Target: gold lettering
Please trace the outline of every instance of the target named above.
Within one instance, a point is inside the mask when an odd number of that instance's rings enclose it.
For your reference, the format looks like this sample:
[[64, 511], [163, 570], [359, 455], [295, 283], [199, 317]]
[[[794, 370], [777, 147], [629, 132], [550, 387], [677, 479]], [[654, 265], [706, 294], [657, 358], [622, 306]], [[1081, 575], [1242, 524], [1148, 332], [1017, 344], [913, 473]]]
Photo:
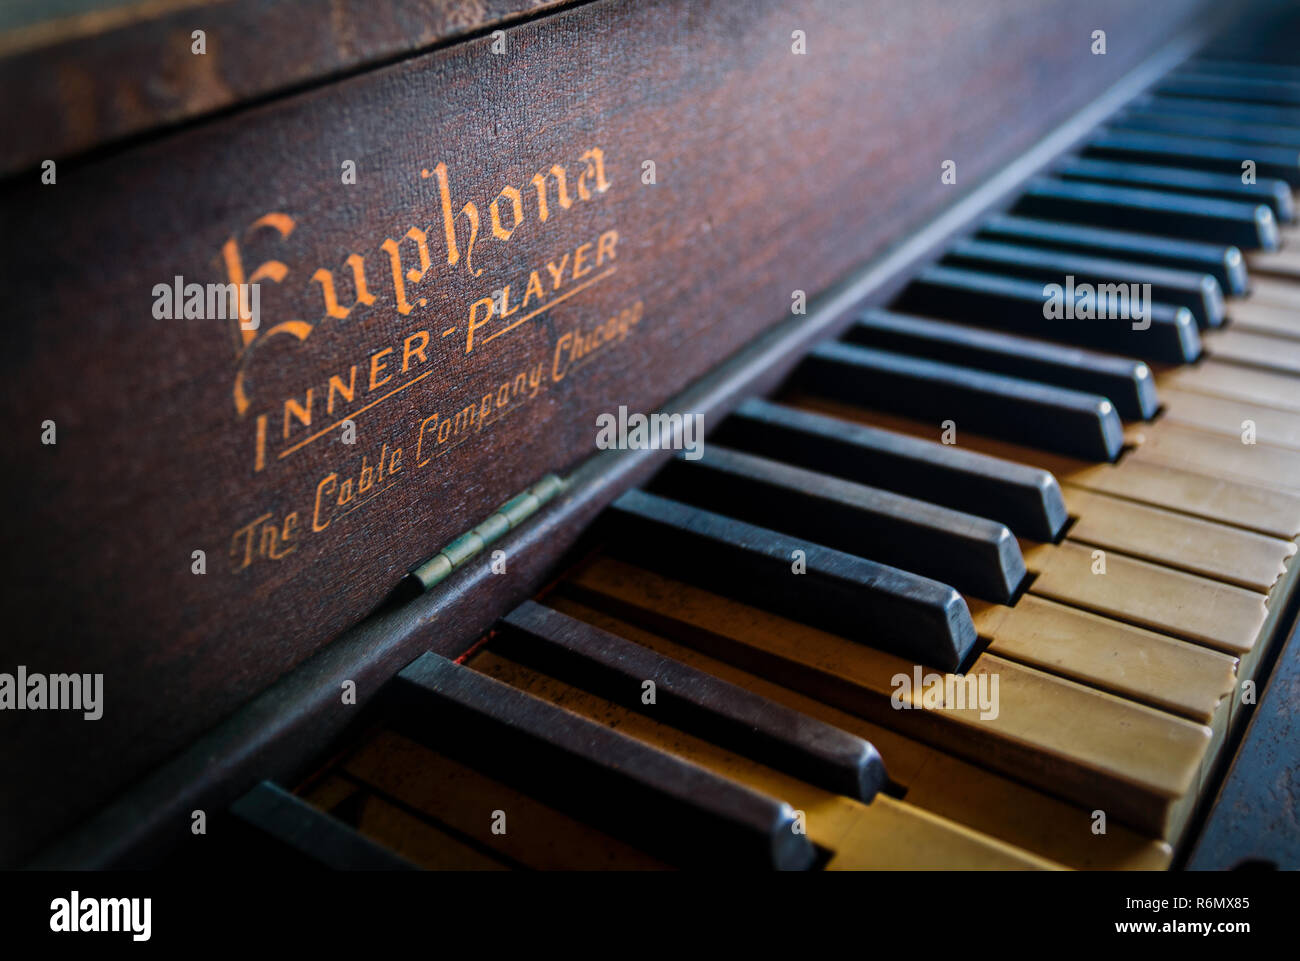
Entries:
[[[429, 331], [421, 330], [407, 337], [404, 343], [403, 353], [402, 372], [406, 373], [409, 367], [409, 363], [412, 356], [418, 357], [420, 363], [426, 363], [425, 351], [429, 341]], [[418, 339], [419, 343], [418, 347], [412, 347], [412, 343]]]
[[580, 266], [584, 263], [585, 251], [589, 251], [591, 247], [591, 243], [587, 243], [578, 247], [574, 254], [573, 271], [572, 276], [575, 280], [583, 276], [592, 269], [589, 265], [585, 270]]
[[290, 432], [290, 418], [291, 414], [299, 420], [303, 426], [310, 426], [312, 417], [312, 403], [313, 389], [308, 387], [305, 397], [305, 406], [299, 404], [293, 397], [285, 400], [283, 412], [283, 438], [288, 439]]
[[[523, 213], [522, 198], [519, 190], [510, 186], [505, 186], [491, 203], [490, 208], [493, 235], [504, 241], [508, 241], [523, 219]], [[510, 201], [513, 215], [513, 224], [508, 230], [502, 227], [500, 212], [500, 202], [504, 197]]]
[[335, 397], [336, 391], [346, 402], [351, 403], [355, 395], [355, 384], [357, 368], [354, 364], [350, 370], [350, 378], [348, 388], [344, 388], [341, 378], [337, 375], [331, 376], [328, 386], [327, 413], [333, 413], [335, 405]]
[[376, 380], [378, 373], [383, 370], [386, 369], [387, 365], [378, 363], [380, 358], [392, 353], [392, 348], [386, 348], [377, 352], [371, 357], [370, 370], [370, 390], [372, 391], [391, 380], [393, 375], [389, 374], [381, 380]]
[[339, 319], [346, 318], [358, 303], [372, 305], [376, 300], [368, 290], [364, 270], [364, 263], [360, 255], [354, 253], [348, 257], [344, 264], [352, 269], [356, 294], [356, 298], [351, 306], [344, 308], [338, 302], [332, 272], [324, 268], [318, 269], [310, 279], [321, 286], [327, 316]]

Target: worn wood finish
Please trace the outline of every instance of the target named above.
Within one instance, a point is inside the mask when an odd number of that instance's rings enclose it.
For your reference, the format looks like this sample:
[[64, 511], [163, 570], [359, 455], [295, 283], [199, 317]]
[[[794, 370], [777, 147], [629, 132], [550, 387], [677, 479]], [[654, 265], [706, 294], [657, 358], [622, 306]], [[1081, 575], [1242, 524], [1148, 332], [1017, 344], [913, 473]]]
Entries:
[[[821, 290], [952, 199], [919, 155], [959, 159], [965, 184], [999, 168], [1054, 121], [1113, 82], [1197, 3], [1157, 11], [1113, 1], [1129, 25], [1102, 63], [1076, 41], [1101, 13], [1011, 0], [975, 11], [932, 2], [867, 12], [813, 0], [800, 7], [598, 3], [510, 27], [511, 58], [494, 58], [486, 36], [121, 150], [64, 171], [54, 187], [13, 179], [2, 188], [7, 228], [0, 278], [19, 292], [2, 370], [13, 438], [5, 446], [6, 556], [23, 558], [3, 597], [19, 613], [4, 647], [9, 662], [99, 673], [124, 709], [107, 711], [84, 752], [86, 726], [57, 718], [35, 728], [5, 718], [4, 763], [28, 773], [25, 789], [0, 798], [0, 858], [16, 859], [252, 697], [368, 613], [406, 571], [546, 470], [567, 470], [592, 450], [594, 413], [617, 405], [650, 410], [788, 312], [791, 289]], [[600, 237], [615, 229], [592, 286], [499, 340], [496, 320], [467, 354], [469, 307], [510, 283], [516, 299], [551, 260], [600, 257]], [[177, 276], [199, 283], [227, 281], [231, 240], [249, 279], [262, 267], [264, 322], [248, 344], [232, 322], [153, 319], [153, 287]], [[530, 176], [565, 163], [572, 207], [563, 209], [553, 178], [546, 224], [530, 193], [510, 242], [491, 235], [489, 206], [507, 184], [530, 191]], [[441, 227], [438, 162], [446, 163], [450, 201], [476, 204], [481, 230], [471, 259], [469, 218], [459, 217], [455, 265]], [[333, 431], [291, 451], [299, 440], [410, 381], [414, 386], [357, 415], [358, 447], [345, 449]], [[459, 414], [466, 442], [427, 462], [429, 437]], [[604, 344], [555, 380], [555, 350], [571, 360], [577, 334]], [[469, 408], [495, 407], [506, 384], [505, 422], [468, 431]], [[332, 376], [346, 384], [355, 364], [360, 397], [327, 411]], [[359, 304], [347, 259], [361, 256], [372, 304]], [[791, 18], [813, 39], [807, 59], [790, 54]], [[341, 318], [330, 316], [317, 269], [333, 279]], [[428, 331], [427, 379], [413, 382], [422, 331]], [[425, 231], [432, 262], [422, 275], [413, 227]], [[44, 419], [58, 424], [58, 446], [36, 445]], [[341, 160], [357, 159], [358, 184], [338, 183]], [[658, 184], [640, 184], [642, 160], [658, 161]], [[87, 760], [77, 769], [48, 761], [74, 749]], [[517, 377], [535, 369], [547, 386], [535, 395]], [[259, 471], [258, 422], [264, 413], [269, 448]], [[207, 551], [208, 574], [192, 574], [192, 551]], [[384, 243], [398, 249], [401, 300]], [[602, 149], [605, 179], [581, 156]], [[355, 490], [366, 483], [380, 496], [362, 502]], [[328, 518], [315, 510], [322, 483]], [[805, 103], [820, 105], [814, 130]], [[496, 208], [511, 222], [509, 195]]]
[[[269, 3], [262, 0], [131, 0], [60, 17], [48, 10], [43, 20], [18, 20], [11, 11], [0, 19], [0, 128], [7, 132], [0, 149], [0, 176], [126, 137], [304, 85], [327, 83], [339, 76], [562, 4], [562, 0], [334, 0], [326, 10], [315, 0]], [[192, 32], [205, 31], [206, 54], [194, 55]]]

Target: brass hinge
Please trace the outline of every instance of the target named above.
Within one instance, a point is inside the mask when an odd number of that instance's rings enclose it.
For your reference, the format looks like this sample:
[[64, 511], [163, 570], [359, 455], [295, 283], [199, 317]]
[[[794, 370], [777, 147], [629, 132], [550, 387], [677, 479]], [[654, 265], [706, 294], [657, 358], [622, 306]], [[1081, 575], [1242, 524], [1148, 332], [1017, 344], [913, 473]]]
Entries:
[[547, 474], [539, 481], [502, 504], [483, 522], [453, 540], [437, 554], [417, 567], [412, 573], [426, 591], [439, 583], [455, 570], [490, 544], [534, 514], [547, 502], [563, 489], [565, 483], [557, 474]]

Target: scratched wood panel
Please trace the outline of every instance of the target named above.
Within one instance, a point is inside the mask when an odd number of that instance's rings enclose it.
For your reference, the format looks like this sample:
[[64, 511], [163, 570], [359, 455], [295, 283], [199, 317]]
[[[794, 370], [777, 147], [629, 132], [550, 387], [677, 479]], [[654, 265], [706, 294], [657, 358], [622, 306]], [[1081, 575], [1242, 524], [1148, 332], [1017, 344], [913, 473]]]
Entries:
[[[510, 28], [505, 56], [485, 37], [111, 154], [47, 184], [11, 181], [4, 189], [0, 281], [9, 293], [3, 371], [4, 604], [10, 618], [0, 666], [104, 674], [104, 717], [91, 723], [64, 711], [0, 715], [0, 763], [24, 775], [0, 788], [0, 860], [12, 860], [177, 749], [372, 610], [405, 572], [546, 471], [566, 471], [594, 450], [596, 413], [619, 407], [648, 411], [785, 315], [796, 288], [813, 294], [881, 250], [1118, 78], [1195, 6], [1005, 0], [985, 5], [661, 2], [588, 4]], [[239, 319], [160, 318], [160, 285], [225, 283], [238, 276], [259, 283], [258, 328], [241, 331]], [[1088, 37], [1099, 23], [1113, 23], [1106, 57], [1091, 56]], [[958, 187], [940, 185], [940, 164], [958, 162]], [[805, 31], [807, 55], [792, 54], [792, 30]], [[44, 421], [56, 423], [57, 445], [41, 444]], [[207, 573], [192, 573], [193, 551], [206, 551]], [[356, 161], [356, 184], [342, 183], [343, 161]]]
[[[564, 0], [332, 0], [326, 8], [317, 0], [70, 0], [31, 0], [0, 10], [0, 125], [0, 175], [169, 123], [176, 123], [290, 87], [314, 82], [558, 5]], [[193, 33], [204, 31], [204, 54], [195, 55]]]

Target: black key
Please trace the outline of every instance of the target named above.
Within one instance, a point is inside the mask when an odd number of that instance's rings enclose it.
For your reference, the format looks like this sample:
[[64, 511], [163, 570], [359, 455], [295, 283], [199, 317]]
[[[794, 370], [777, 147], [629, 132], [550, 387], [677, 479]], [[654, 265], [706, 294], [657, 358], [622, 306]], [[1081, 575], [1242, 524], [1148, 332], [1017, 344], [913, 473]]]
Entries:
[[424, 653], [394, 680], [397, 726], [407, 734], [588, 823], [680, 865], [719, 865], [802, 870], [812, 866], [816, 853], [805, 835], [794, 833], [795, 815], [789, 805], [433, 653]]
[[1300, 185], [1300, 152], [1292, 148], [1276, 147], [1225, 140], [1189, 137], [1127, 130], [1106, 130], [1092, 137], [1082, 149], [1086, 155], [1159, 165], [1165, 164], [1240, 176], [1243, 171], [1243, 161], [1254, 161], [1256, 177], [1281, 179], [1294, 186]]
[[1107, 228], [1169, 235], [1182, 239], [1234, 245], [1246, 250], [1274, 250], [1278, 245], [1277, 223], [1269, 207], [1155, 191], [1038, 177], [1030, 182], [1014, 206], [1013, 212], [1024, 216], [1071, 221]]
[[724, 447], [711, 442], [701, 460], [675, 459], [656, 480], [653, 491], [686, 503], [752, 523], [760, 523], [785, 533], [934, 579], [970, 595], [1008, 605], [1015, 596], [1027, 571], [1016, 539], [1004, 524], [898, 494]]
[[1178, 68], [1178, 74], [1269, 79], [1293, 82], [1300, 82], [1300, 66], [1288, 64], [1265, 63], [1197, 57], [1186, 62]]
[[1157, 112], [1149, 109], [1131, 109], [1107, 122], [1113, 128], [1145, 130], [1185, 136], [1200, 136], [1210, 131], [1217, 137], [1245, 143], [1258, 143], [1300, 148], [1300, 127], [1289, 127], [1218, 118], [1211, 125], [1206, 118], [1189, 114]]
[[710, 440], [863, 483], [867, 483], [998, 521], [1008, 526], [1018, 536], [1040, 541], [1055, 541], [1064, 529], [1068, 517], [1060, 487], [1049, 472], [963, 449], [754, 398], [744, 402], [718, 427]]
[[976, 234], [981, 238], [1058, 250], [1073, 251], [1107, 258], [1154, 264], [1180, 270], [1208, 273], [1216, 279], [1224, 291], [1235, 296], [1246, 294], [1248, 286], [1245, 262], [1238, 248], [1166, 237], [1005, 215], [998, 215], [989, 219]]
[[365, 837], [346, 824], [269, 781], [263, 781], [231, 805], [230, 812], [238, 820], [274, 845], [276, 855], [286, 863], [304, 867], [312, 866], [334, 870], [413, 870], [414, 865]]
[[1263, 104], [1300, 105], [1300, 82], [1257, 77], [1232, 77], [1220, 75], [1179, 72], [1166, 77], [1155, 86], [1155, 92], [1162, 96], [1182, 96], [1217, 100], [1240, 101]]
[[[844, 552], [635, 489], [622, 495], [605, 513], [610, 532], [607, 550], [629, 561], [656, 569], [667, 575], [941, 670], [956, 671], [974, 648], [977, 637], [970, 613], [961, 595], [950, 586]], [[800, 558], [806, 567], [805, 573], [794, 573]]]
[[1223, 290], [1212, 276], [1167, 268], [1077, 254], [1048, 251], [1021, 245], [1003, 244], [986, 240], [963, 240], [953, 245], [941, 260], [945, 265], [1063, 285], [1067, 276], [1073, 276], [1075, 284], [1151, 284], [1150, 298], [1155, 301], [1189, 308], [1201, 329], [1221, 326], [1224, 319]]
[[864, 313], [846, 333], [844, 339], [864, 346], [991, 371], [1024, 379], [1048, 383], [1109, 398], [1123, 419], [1146, 420], [1154, 416], [1159, 406], [1152, 372], [1142, 361], [925, 318], [874, 309]]
[[[868, 741], [690, 666], [530, 600], [502, 619], [490, 648], [508, 658], [730, 750], [834, 792], [869, 803], [887, 780], [884, 765], [876, 749]], [[655, 683], [654, 704], [643, 702], [643, 684], [648, 680]]]
[[[1060, 316], [1048, 317], [1049, 285], [992, 274], [939, 266], [922, 270], [894, 303], [896, 310], [974, 323], [1043, 339], [1063, 342], [1147, 360], [1178, 364], [1195, 361], [1202, 350], [1195, 320], [1186, 308], [1146, 303], [1144, 320], [1132, 320], [1119, 316], [1089, 318], [1078, 315], [1085, 312], [1079, 284], [1060, 285]], [[1106, 313], [1136, 315], [1136, 308], [1111, 301]]]
[[1239, 174], [1222, 174], [1176, 167], [1159, 166], [1083, 157], [1064, 160], [1053, 172], [1055, 176], [1067, 180], [1078, 180], [1144, 189], [1155, 189], [1269, 206], [1278, 221], [1289, 222], [1294, 219], [1294, 206], [1290, 188], [1286, 182], [1278, 179], [1258, 178], [1255, 183], [1243, 184]]
[[1300, 108], [1207, 99], [1188, 98], [1177, 96], [1162, 96], [1146, 95], [1131, 101], [1130, 106], [1170, 114], [1177, 114], [1258, 124], [1300, 127]]
[[1123, 445], [1122, 426], [1113, 404], [1104, 397], [1007, 376], [838, 342], [827, 342], [814, 346], [796, 371], [793, 383], [806, 392], [939, 424], [951, 419], [962, 429], [1090, 460], [1114, 461]]

